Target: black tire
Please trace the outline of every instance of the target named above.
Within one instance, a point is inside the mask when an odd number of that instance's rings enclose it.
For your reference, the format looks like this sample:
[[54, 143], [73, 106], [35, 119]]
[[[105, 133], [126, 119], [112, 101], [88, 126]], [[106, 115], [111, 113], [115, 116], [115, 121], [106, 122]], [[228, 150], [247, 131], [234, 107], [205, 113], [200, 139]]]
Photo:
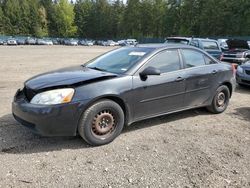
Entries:
[[207, 107], [207, 110], [211, 112], [216, 114], [221, 113], [225, 111], [229, 103], [230, 96], [230, 92], [228, 87], [224, 85], [221, 86], [217, 88], [216, 93], [214, 97], [211, 105]]
[[121, 132], [123, 128], [124, 124], [124, 113], [120, 105], [115, 102], [111, 100], [105, 100], [102, 100], [95, 103], [86, 110], [83, 114], [79, 122], [78, 129], [78, 131], [80, 135], [85, 141], [91, 145], [96, 146], [107, 144], [113, 141]]

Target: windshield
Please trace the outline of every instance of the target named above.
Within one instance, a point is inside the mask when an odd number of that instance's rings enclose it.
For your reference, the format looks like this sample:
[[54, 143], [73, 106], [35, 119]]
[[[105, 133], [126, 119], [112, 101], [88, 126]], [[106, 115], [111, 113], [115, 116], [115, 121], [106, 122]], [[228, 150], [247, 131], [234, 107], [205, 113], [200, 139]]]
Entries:
[[120, 48], [116, 50], [107, 53], [89, 62], [86, 66], [86, 67], [98, 70], [110, 72], [119, 74], [125, 72], [135, 65], [136, 63], [148, 54], [154, 49], [152, 48], [143, 48], [131, 47], [129, 48]]
[[216, 42], [210, 41], [202, 41], [203, 47], [204, 49], [211, 50], [219, 50], [219, 48]]

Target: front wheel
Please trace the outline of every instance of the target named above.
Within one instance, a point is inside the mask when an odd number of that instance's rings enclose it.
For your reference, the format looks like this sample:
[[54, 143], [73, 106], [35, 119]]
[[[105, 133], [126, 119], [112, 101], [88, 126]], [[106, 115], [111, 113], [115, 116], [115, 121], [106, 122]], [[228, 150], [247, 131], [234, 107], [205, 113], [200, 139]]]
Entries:
[[214, 97], [211, 105], [207, 107], [208, 111], [209, 111], [216, 114], [221, 113], [225, 111], [229, 103], [230, 96], [230, 92], [228, 87], [224, 85], [220, 86], [216, 91], [216, 93]]
[[118, 104], [113, 101], [109, 100], [102, 100], [98, 102], [97, 102], [88, 108], [83, 114], [78, 126], [78, 131], [80, 135], [85, 141], [91, 145], [95, 146], [102, 145], [112, 142], [121, 132], [123, 128], [124, 124], [124, 113], [122, 109]]

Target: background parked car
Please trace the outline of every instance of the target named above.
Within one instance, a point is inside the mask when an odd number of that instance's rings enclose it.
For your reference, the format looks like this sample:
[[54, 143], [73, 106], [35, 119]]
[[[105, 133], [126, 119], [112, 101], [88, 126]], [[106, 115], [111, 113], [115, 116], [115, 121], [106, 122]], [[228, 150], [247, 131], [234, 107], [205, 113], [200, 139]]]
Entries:
[[17, 45], [17, 41], [13, 38], [9, 38], [7, 41], [7, 45]]
[[4, 45], [4, 40], [2, 39], [0, 39], [0, 45]]
[[26, 39], [24, 38], [18, 38], [17, 40], [17, 44], [20, 45], [25, 45], [26, 43]]
[[107, 46], [107, 41], [100, 41], [100, 45], [103, 46]]
[[220, 58], [222, 51], [217, 41], [212, 39], [195, 38], [183, 37], [168, 37], [165, 42], [166, 43], [173, 43], [184, 44], [194, 46], [201, 49], [205, 51], [214, 57], [218, 59], [220, 59]]
[[51, 39], [45, 39], [46, 46], [47, 45], [53, 45], [53, 43]]
[[247, 41], [243, 40], [234, 39], [230, 39], [226, 41], [228, 45], [228, 50], [223, 52], [221, 56], [220, 60], [223, 61], [240, 64], [246, 61], [248, 59], [247, 55], [248, 57], [250, 54], [250, 49], [248, 44]]
[[189, 45], [197, 47], [205, 51], [214, 57], [218, 59], [220, 59], [222, 52], [222, 51], [217, 41], [212, 39], [195, 38], [192, 38], [189, 44]]
[[183, 44], [187, 44], [188, 46], [189, 42], [190, 44], [191, 38], [187, 37], [167, 37], [165, 43], [174, 43]]
[[139, 44], [138, 43], [136, 39], [126, 39], [126, 43], [129, 45], [133, 45], [132, 46]]
[[[240, 65], [237, 67], [236, 78], [238, 84], [241, 85], [246, 85], [250, 86], [250, 61], [245, 61], [247, 62], [242, 63], [242, 65]], [[250, 54], [248, 58], [250, 59]]]
[[93, 41], [84, 39], [85, 40], [81, 40], [77, 43], [80, 45], [89, 46], [93, 46], [94, 44], [94, 42]]
[[36, 40], [37, 39], [33, 38], [28, 37], [25, 42], [27, 45], [35, 45], [36, 44]]
[[228, 46], [226, 42], [228, 39], [217, 39], [218, 42], [222, 50], [223, 51], [227, 51], [228, 50]]
[[108, 40], [106, 44], [106, 46], [115, 46], [117, 44], [112, 40]]
[[64, 40], [64, 44], [66, 45], [73, 46], [77, 46], [78, 44], [78, 40], [71, 38], [72, 39], [68, 39]]
[[54, 45], [59, 45], [60, 44], [59, 39], [52, 39], [53, 46]]
[[39, 45], [47, 45], [45, 40], [43, 39], [37, 39], [36, 44]]

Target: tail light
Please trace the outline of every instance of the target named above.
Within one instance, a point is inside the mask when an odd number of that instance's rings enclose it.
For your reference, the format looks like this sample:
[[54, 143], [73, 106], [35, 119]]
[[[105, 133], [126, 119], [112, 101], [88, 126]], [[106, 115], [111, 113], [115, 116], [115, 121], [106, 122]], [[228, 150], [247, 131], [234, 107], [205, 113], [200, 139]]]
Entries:
[[224, 53], [223, 55], [223, 52], [220, 56], [220, 61], [222, 61]]
[[233, 75], [236, 75], [236, 72], [238, 64], [233, 63], [231, 64], [232, 68]]

